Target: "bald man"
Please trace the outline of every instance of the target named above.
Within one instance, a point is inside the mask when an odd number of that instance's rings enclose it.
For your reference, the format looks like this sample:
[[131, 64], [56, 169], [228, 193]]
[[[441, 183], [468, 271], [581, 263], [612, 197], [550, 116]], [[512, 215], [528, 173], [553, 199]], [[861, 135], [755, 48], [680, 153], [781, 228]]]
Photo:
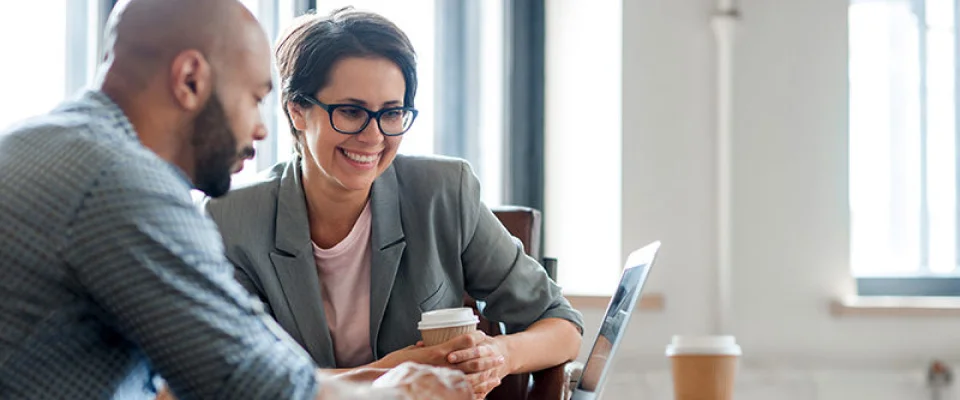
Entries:
[[[109, 21], [106, 42], [107, 54], [95, 87], [46, 114], [0, 133], [0, 390], [2, 399], [144, 399], [156, 396], [155, 378], [162, 375], [176, 396], [185, 399], [294, 399], [393, 396], [396, 389], [359, 388], [318, 376], [309, 358], [263, 311], [235, 280], [214, 224], [192, 205], [189, 189], [196, 188], [215, 198], [229, 190], [230, 177], [253, 152], [252, 144], [267, 135], [257, 106], [271, 90], [269, 44], [252, 15], [236, 0], [134, 0], [117, 5]], [[379, 384], [438, 398], [470, 398], [470, 389], [461, 375], [408, 364], [382, 378]], [[376, 377], [383, 371], [361, 371], [351, 378]]]

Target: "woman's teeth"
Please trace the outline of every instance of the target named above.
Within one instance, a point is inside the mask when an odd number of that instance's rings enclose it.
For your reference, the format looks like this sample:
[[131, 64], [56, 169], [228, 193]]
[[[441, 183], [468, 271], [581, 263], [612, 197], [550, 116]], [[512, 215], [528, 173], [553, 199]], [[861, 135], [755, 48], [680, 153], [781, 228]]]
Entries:
[[379, 155], [363, 155], [349, 152], [345, 150], [341, 149], [341, 152], [348, 158], [356, 162], [363, 163], [368, 163], [373, 162], [377, 159]]

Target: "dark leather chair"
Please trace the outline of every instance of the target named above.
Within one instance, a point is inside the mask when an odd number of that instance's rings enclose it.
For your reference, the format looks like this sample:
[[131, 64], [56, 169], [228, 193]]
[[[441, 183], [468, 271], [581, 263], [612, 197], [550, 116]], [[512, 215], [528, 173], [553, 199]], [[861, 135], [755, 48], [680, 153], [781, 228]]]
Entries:
[[[564, 399], [570, 377], [570, 372], [565, 364], [537, 372], [511, 375], [504, 378], [499, 386], [486, 397], [490, 400], [539, 400], [543, 399], [558, 400]], [[492, 207], [494, 213], [507, 230], [523, 244], [526, 253], [547, 266], [548, 276], [556, 280], [555, 260], [547, 259], [547, 262], [543, 262], [541, 246], [541, 213], [533, 208], [513, 206]], [[485, 319], [479, 314], [477, 302], [465, 294], [465, 305], [473, 308], [480, 319], [479, 328], [491, 337], [504, 333], [500, 325]]]

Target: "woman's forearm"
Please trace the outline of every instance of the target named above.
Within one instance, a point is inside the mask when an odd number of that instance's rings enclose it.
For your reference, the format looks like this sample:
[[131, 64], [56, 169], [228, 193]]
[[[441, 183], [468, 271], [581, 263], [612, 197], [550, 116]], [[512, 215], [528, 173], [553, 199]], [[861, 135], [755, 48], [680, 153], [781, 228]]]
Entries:
[[332, 368], [334, 369], [326, 368], [322, 368], [318, 370], [318, 371], [323, 374], [330, 375], [337, 375], [353, 371], [353, 369], [351, 368]]
[[318, 375], [322, 376], [324, 375], [332, 377], [337, 380], [356, 383], [367, 384], [371, 383], [389, 371], [389, 368], [374, 367], [372, 363], [367, 365], [354, 368], [320, 369], [317, 370]]
[[561, 364], [565, 362], [574, 360], [578, 355], [581, 343], [581, 335], [577, 327], [572, 323], [566, 320], [558, 318], [548, 318], [539, 321], [530, 326], [527, 330], [513, 334], [494, 337], [506, 349], [506, 360], [511, 374], [537, 371]]
[[385, 371], [396, 366], [400, 363], [393, 362], [389, 359], [381, 359], [376, 361], [375, 361], [368, 364], [352, 368], [323, 368], [319, 369], [320, 373], [332, 375], [338, 375], [352, 373], [362, 370], [366, 371], [375, 370]]

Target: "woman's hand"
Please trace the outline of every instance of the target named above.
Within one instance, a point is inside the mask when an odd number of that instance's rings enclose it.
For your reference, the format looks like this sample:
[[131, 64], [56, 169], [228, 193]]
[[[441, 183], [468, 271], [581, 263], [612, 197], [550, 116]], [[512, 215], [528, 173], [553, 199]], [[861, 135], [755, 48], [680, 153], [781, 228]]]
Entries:
[[504, 352], [496, 342], [481, 331], [476, 331], [469, 334], [462, 335], [440, 344], [432, 346], [423, 346], [422, 341], [416, 344], [389, 354], [382, 359], [370, 365], [372, 367], [390, 368], [404, 362], [412, 361], [417, 363], [454, 369], [464, 372], [473, 389], [476, 398], [482, 398], [500, 384], [500, 380], [508, 373], [504, 367], [506, 358], [502, 356]]
[[506, 346], [496, 338], [490, 337], [477, 330], [472, 336], [477, 339], [473, 347], [454, 351], [447, 356], [447, 361], [457, 369], [467, 374], [467, 379], [474, 388], [474, 395], [476, 399], [483, 399], [491, 391], [498, 386], [503, 378], [510, 374], [510, 370]]
[[410, 361], [422, 364], [458, 369], [454, 364], [448, 361], [448, 356], [455, 352], [472, 348], [483, 342], [487, 336], [481, 332], [477, 331], [472, 333], [459, 336], [440, 344], [432, 346], [424, 346], [420, 343], [392, 352], [382, 359], [369, 365], [369, 367], [382, 368], [392, 368], [404, 362]]
[[432, 367], [420, 364], [406, 362], [392, 369], [373, 383], [373, 388], [393, 388], [398, 389], [410, 399], [450, 399], [467, 400], [471, 398], [471, 388], [461, 372], [449, 369]]

